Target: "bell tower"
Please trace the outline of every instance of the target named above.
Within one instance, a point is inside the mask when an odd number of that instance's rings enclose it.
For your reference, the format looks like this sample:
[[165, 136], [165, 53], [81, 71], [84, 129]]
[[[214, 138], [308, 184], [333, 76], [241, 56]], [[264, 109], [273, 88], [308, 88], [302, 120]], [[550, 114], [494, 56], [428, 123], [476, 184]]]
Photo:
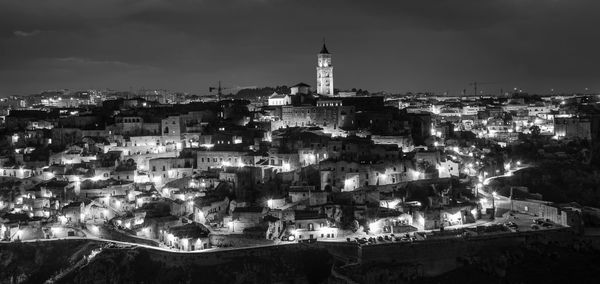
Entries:
[[319, 95], [330, 96], [334, 96], [333, 77], [333, 69], [331, 55], [328, 51], [324, 41], [322, 48], [318, 55], [318, 61], [316, 69], [317, 71], [317, 92]]

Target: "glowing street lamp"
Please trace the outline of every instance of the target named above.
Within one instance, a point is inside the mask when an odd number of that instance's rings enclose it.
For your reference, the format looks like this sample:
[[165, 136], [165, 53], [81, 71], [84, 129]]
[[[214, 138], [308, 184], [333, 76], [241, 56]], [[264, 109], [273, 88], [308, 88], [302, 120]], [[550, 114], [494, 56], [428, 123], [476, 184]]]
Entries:
[[377, 230], [378, 228], [379, 230], [378, 222], [373, 222], [369, 223], [369, 233], [371, 233]]
[[62, 225], [63, 223], [63, 225], [67, 223], [67, 218], [66, 216], [62, 216], [62, 215], [58, 217], [58, 221], [59, 220]]
[[91, 228], [91, 232], [96, 235], [100, 234], [99, 233], [99, 229], [98, 226], [94, 225], [92, 225]]
[[415, 180], [419, 179], [419, 178], [421, 174], [422, 173], [418, 171], [413, 171], [412, 173], [414, 181]]

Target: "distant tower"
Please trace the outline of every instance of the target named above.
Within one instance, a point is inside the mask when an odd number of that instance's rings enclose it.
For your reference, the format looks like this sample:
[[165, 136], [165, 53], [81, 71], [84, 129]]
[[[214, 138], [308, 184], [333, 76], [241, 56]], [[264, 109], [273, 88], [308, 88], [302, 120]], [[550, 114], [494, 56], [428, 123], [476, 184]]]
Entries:
[[331, 55], [328, 51], [324, 41], [322, 48], [318, 55], [317, 76], [317, 93], [321, 95], [330, 96], [334, 96], [333, 77], [333, 68], [332, 64]]

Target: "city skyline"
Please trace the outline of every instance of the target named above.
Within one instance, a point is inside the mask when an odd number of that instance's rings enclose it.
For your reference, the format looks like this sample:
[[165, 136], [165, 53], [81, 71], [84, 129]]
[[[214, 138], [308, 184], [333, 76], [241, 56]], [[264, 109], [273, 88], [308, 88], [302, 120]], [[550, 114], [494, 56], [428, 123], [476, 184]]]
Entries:
[[600, 2], [588, 0], [423, 0], [417, 1], [301, 0], [0, 0], [0, 271], [0, 283], [561, 283], [571, 281], [591, 284], [600, 274], [600, 183], [600, 72], [595, 63], [599, 60], [600, 40], [596, 35]]
[[332, 1], [311, 3], [290, 1], [217, 1], [170, 3], [163, 1], [104, 1], [100, 3], [62, 0], [49, 3], [37, 1], [0, 1], [0, 62], [0, 96], [32, 94], [49, 89], [161, 89], [202, 94], [219, 80], [229, 87], [292, 85], [298, 82], [306, 82], [316, 89], [314, 77], [315, 55], [319, 50], [322, 38], [326, 37], [328, 47], [336, 59], [336, 88], [345, 89], [357, 88], [395, 93], [430, 91], [439, 94], [460, 95], [464, 89], [469, 94], [473, 92], [470, 82], [493, 83], [480, 85], [480, 91], [492, 94], [517, 88], [530, 93], [598, 92], [594, 77], [600, 75], [595, 66], [599, 41], [594, 37], [596, 21], [592, 14], [599, 4], [591, 1], [433, 1], [410, 3], [380, 2], [376, 4], [348, 1]]

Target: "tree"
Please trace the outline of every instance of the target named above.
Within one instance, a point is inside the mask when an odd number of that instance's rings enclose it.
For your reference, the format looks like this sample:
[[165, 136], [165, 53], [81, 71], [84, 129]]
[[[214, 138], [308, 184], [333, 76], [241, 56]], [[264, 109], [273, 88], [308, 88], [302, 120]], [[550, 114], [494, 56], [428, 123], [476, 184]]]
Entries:
[[422, 161], [418, 161], [416, 166], [418, 171], [424, 173], [432, 173], [437, 171], [435, 166], [431, 163], [430, 162], [425, 160], [420, 160]]
[[540, 135], [541, 131], [539, 127], [540, 126], [535, 125], [533, 126], [531, 126], [530, 129], [531, 134], [534, 138], [538, 138]]

